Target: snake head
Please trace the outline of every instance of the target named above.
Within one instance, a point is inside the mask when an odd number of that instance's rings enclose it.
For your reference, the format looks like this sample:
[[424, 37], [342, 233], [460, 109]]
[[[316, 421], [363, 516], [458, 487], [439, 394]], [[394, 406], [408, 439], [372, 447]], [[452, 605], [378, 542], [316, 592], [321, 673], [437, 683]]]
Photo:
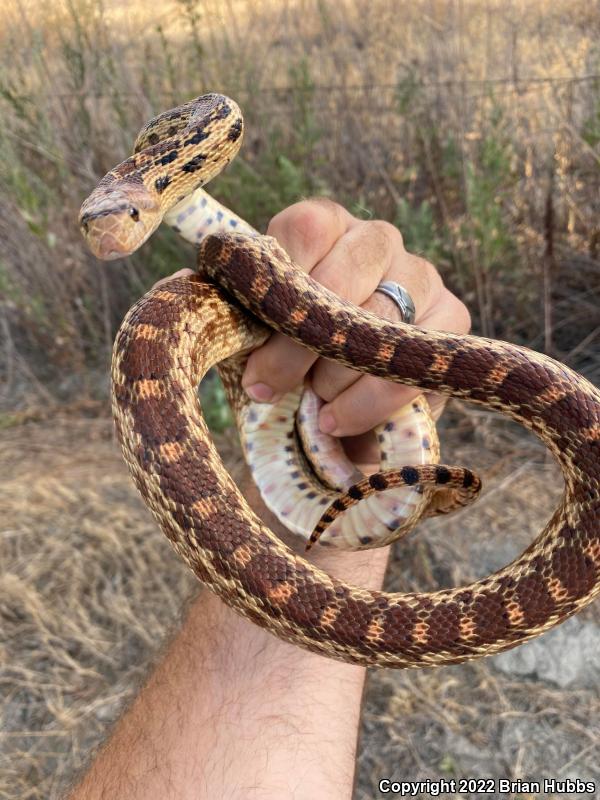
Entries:
[[103, 260], [111, 260], [124, 257], [131, 254], [147, 240], [160, 224], [162, 215], [156, 202], [142, 184], [128, 184], [126, 188], [112, 188], [105, 184], [106, 178], [82, 204], [79, 217], [79, 225], [86, 242], [95, 256]]

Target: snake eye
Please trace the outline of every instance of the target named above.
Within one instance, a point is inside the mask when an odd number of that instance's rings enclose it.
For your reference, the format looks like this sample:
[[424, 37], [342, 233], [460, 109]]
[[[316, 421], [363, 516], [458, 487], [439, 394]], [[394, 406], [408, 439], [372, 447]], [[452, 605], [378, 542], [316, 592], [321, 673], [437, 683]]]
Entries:
[[139, 213], [138, 209], [134, 207], [130, 207], [129, 210], [129, 215], [135, 222], [139, 221]]

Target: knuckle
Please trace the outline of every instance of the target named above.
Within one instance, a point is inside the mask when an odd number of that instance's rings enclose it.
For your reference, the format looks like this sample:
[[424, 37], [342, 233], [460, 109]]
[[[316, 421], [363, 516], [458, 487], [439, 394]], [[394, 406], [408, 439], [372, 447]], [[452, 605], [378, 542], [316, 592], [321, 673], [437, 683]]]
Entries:
[[461, 334], [470, 332], [471, 327], [471, 316], [468, 307], [455, 295], [446, 288], [444, 288], [441, 299], [452, 318], [453, 331]]
[[251, 353], [248, 359], [246, 370], [247, 374], [252, 376], [252, 381], [262, 381], [267, 382], [267, 377], [270, 385], [274, 385], [281, 376], [281, 372], [278, 368], [280, 359], [277, 347], [269, 346], [270, 342]]
[[292, 255], [315, 252], [319, 250], [319, 246], [328, 235], [328, 229], [331, 223], [331, 211], [337, 214], [341, 207], [330, 200], [321, 199], [301, 201], [283, 210], [273, 217], [268, 226], [268, 234], [274, 236], [282, 242], [284, 246], [292, 251]]
[[247, 386], [252, 383], [262, 382], [268, 385], [277, 392], [284, 392], [290, 390], [300, 383], [307, 369], [304, 358], [306, 351], [300, 350], [297, 354], [292, 344], [280, 338], [271, 338], [266, 344], [251, 353], [247, 363], [243, 384]]
[[346, 264], [346, 271], [350, 276], [359, 272], [363, 273], [381, 269], [383, 265], [388, 264], [392, 249], [392, 240], [385, 223], [377, 221], [366, 221], [358, 224], [352, 232], [342, 240], [343, 259]]
[[346, 269], [342, 260], [336, 260], [334, 264], [329, 264], [327, 269], [314, 278], [332, 292], [339, 297], [346, 299], [350, 298], [350, 289], [352, 277], [352, 269]]
[[379, 237], [381, 241], [386, 243], [390, 247], [397, 248], [399, 247], [404, 248], [403, 238], [399, 229], [391, 223], [385, 220], [374, 220], [364, 223], [369, 226], [374, 233], [375, 236]]
[[443, 291], [445, 291], [445, 287], [442, 279], [437, 269], [429, 262], [425, 261], [426, 268], [428, 273], [429, 282], [433, 296], [440, 296]]
[[194, 271], [188, 268], [183, 268], [167, 276], [162, 278], [155, 282], [151, 288], [154, 289], [164, 285], [171, 281], [182, 277], [186, 277], [194, 274]]
[[460, 333], [468, 333], [471, 329], [472, 320], [469, 310], [464, 303], [453, 295], [456, 305], [456, 313], [457, 327]]
[[415, 267], [420, 273], [424, 291], [427, 298], [426, 304], [426, 308], [429, 309], [435, 305], [441, 300], [442, 296], [447, 290], [437, 268], [429, 261], [419, 256], [413, 256]]

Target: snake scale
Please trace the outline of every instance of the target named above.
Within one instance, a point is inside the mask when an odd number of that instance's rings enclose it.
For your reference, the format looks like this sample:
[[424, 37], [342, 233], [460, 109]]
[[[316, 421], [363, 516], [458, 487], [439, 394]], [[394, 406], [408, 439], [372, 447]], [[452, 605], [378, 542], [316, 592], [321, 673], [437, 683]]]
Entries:
[[[135, 482], [166, 536], [200, 579], [238, 612], [281, 638], [327, 656], [359, 664], [387, 667], [415, 667], [454, 663], [501, 651], [530, 639], [577, 612], [595, 598], [600, 590], [600, 393], [591, 383], [557, 361], [519, 346], [473, 336], [437, 332], [377, 318], [330, 293], [295, 266], [273, 238], [244, 236], [233, 232], [206, 236], [199, 244], [197, 276], [175, 279], [148, 292], [128, 313], [116, 337], [113, 355], [113, 412], [119, 440]], [[268, 333], [263, 323], [312, 349], [317, 354], [366, 373], [462, 399], [501, 412], [537, 434], [559, 463], [566, 483], [562, 501], [536, 540], [512, 563], [471, 585], [425, 593], [389, 593], [352, 587], [323, 572], [287, 547], [255, 516], [224, 467], [212, 443], [197, 400], [197, 383], [212, 365], [221, 364], [232, 403], [242, 402], [239, 380], [246, 353], [264, 341]], [[232, 100], [209, 94], [156, 117], [139, 133], [135, 155], [108, 173], [81, 208], [80, 225], [92, 250], [103, 259], [129, 254], [156, 229], [166, 211], [224, 168], [239, 149], [243, 125], [240, 110]], [[367, 478], [323, 516], [323, 525], [350, 503], [393, 484], [450, 488], [469, 499], [478, 489], [476, 476], [458, 467], [421, 464]]]

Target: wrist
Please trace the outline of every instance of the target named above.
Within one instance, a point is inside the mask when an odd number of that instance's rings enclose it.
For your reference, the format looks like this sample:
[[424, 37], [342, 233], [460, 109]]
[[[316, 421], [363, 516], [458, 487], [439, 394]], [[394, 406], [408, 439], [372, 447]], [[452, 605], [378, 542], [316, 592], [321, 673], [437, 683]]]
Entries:
[[[221, 730], [235, 730], [234, 743], [229, 738], [222, 744], [228, 752], [221, 752], [222, 763], [228, 765], [228, 774], [220, 776], [221, 786], [260, 786], [256, 796], [264, 800], [291, 795], [297, 786], [303, 786], [303, 796], [351, 798], [353, 786], [357, 740], [366, 669], [327, 658], [282, 641], [237, 614], [206, 589], [193, 603], [180, 636], [186, 641], [184, 651], [191, 655], [197, 642], [208, 643], [194, 657], [193, 678], [188, 683], [196, 685], [197, 696], [188, 699], [199, 727], [213, 726]], [[381, 588], [387, 557], [385, 553], [348, 553], [348, 560], [357, 562], [337, 569], [340, 559], [328, 553], [319, 558], [320, 566], [342, 577], [372, 588]], [[210, 753], [199, 752], [198, 762], [210, 758]], [[207, 796], [214, 796], [207, 786]]]

